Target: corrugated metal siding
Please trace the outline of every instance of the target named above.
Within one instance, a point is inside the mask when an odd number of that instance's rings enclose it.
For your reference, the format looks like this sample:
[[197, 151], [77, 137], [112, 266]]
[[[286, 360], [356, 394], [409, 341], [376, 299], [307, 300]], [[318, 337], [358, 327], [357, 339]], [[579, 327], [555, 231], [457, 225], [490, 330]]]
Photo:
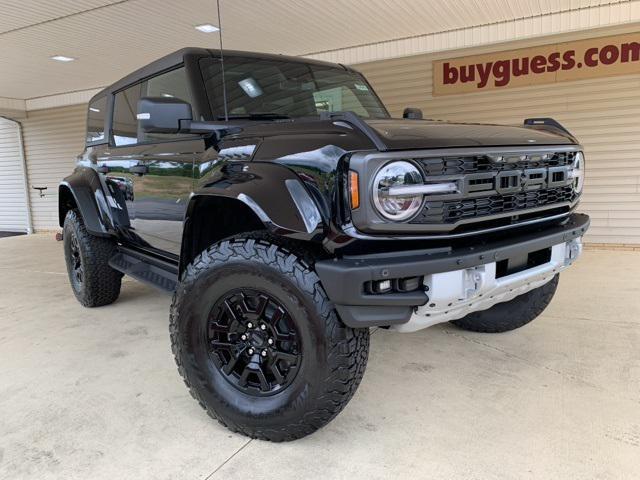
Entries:
[[[470, 122], [492, 122], [506, 124], [521, 124], [526, 117], [554, 117], [577, 136], [585, 148], [587, 171], [584, 194], [580, 209], [592, 216], [592, 226], [585, 240], [595, 243], [640, 244], [640, 127], [638, 121], [640, 117], [640, 75], [632, 75], [563, 83], [526, 88], [439, 97], [432, 97], [432, 61], [437, 55], [415, 56], [356, 65], [368, 78], [394, 116], [401, 116], [404, 107], [410, 106], [422, 108], [426, 118], [431, 118]], [[451, 57], [477, 53], [470, 49]], [[509, 50], [514, 45], [503, 45], [500, 49]]]
[[[73, 106], [29, 112], [28, 118], [23, 121], [23, 133], [26, 155], [33, 225], [35, 230], [49, 230], [58, 228], [58, 215], [57, 196], [58, 184], [63, 178], [71, 173], [75, 165], [75, 159], [82, 150], [84, 145], [86, 118], [86, 105]], [[32, 188], [41, 186], [47, 187], [44, 197], [40, 197], [38, 191]]]
[[20, 151], [19, 130], [17, 125], [13, 122], [0, 118], [0, 231], [11, 231], [26, 232], [28, 228], [28, 215], [22, 161]]

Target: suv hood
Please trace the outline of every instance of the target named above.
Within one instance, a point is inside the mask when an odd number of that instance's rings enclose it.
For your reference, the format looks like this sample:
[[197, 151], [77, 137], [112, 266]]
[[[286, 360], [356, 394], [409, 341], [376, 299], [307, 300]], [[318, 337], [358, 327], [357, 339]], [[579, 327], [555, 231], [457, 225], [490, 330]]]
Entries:
[[429, 120], [389, 119], [363, 119], [381, 139], [387, 150], [396, 150], [465, 147], [479, 147], [537, 145], [568, 145], [577, 143], [574, 138], [558, 130], [557, 133], [537, 127], [523, 127], [482, 124], [453, 123]]

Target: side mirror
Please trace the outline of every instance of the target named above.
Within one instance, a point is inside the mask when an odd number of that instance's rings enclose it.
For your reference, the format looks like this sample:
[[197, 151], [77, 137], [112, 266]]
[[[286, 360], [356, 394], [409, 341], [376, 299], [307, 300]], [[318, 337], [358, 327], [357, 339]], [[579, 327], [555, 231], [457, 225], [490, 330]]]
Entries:
[[408, 107], [404, 109], [403, 114], [403, 118], [408, 119], [423, 119], [423, 114], [421, 109], [417, 108], [412, 108]]
[[179, 133], [185, 129], [185, 123], [188, 125], [192, 120], [192, 109], [190, 104], [180, 99], [169, 97], [143, 97], [138, 101], [137, 112], [137, 118], [140, 128], [146, 133]]

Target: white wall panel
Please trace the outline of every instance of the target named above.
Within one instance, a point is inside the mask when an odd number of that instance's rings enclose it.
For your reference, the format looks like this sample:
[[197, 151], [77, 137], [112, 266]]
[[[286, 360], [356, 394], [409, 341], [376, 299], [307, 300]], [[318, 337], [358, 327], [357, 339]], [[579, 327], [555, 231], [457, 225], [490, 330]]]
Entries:
[[[49, 230], [58, 228], [58, 209], [57, 198], [58, 184], [63, 178], [71, 173], [75, 165], [75, 159], [83, 151], [86, 121], [86, 105], [79, 105], [28, 112], [28, 118], [23, 121], [23, 128], [28, 174], [29, 192], [30, 196], [33, 226], [35, 230]], [[36, 187], [47, 187], [44, 197], [40, 197], [38, 191], [32, 188]]]

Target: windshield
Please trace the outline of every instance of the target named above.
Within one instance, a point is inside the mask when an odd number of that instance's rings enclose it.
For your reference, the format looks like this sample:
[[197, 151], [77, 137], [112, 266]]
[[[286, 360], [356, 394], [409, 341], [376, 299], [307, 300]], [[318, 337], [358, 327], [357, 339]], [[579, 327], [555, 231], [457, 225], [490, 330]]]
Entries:
[[[229, 117], [258, 117], [267, 118], [312, 116], [324, 112], [352, 111], [365, 118], [389, 118], [388, 113], [361, 75], [341, 68], [297, 62], [257, 58], [231, 56], [224, 59], [224, 66]], [[222, 82], [222, 71], [219, 59], [208, 58], [202, 60], [202, 71], [214, 118], [224, 118]]]

